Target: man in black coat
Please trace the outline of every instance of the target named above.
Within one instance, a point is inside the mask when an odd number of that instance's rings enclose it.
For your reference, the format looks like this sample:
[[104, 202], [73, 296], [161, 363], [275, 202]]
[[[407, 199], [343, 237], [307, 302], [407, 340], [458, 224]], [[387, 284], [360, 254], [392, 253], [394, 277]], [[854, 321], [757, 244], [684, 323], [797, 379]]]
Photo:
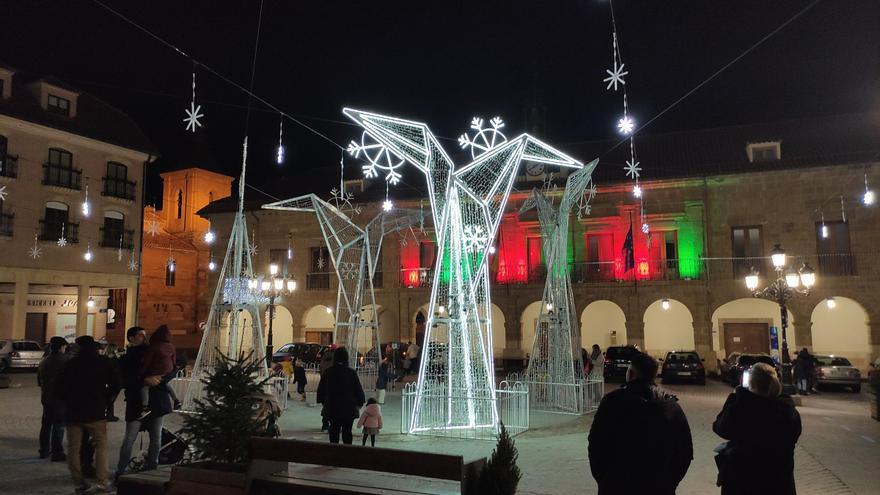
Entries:
[[627, 382], [620, 388], [606, 395], [602, 400], [594, 418], [588, 438], [588, 452], [591, 471], [598, 484], [599, 495], [635, 494], [672, 495], [685, 475], [693, 458], [692, 438], [686, 416], [677, 402], [677, 398], [658, 388], [654, 383], [658, 367], [657, 361], [646, 354], [639, 354], [633, 358], [627, 374]]
[[39, 455], [41, 459], [51, 456], [52, 462], [62, 462], [67, 460], [63, 448], [64, 424], [64, 413], [63, 402], [56, 398], [54, 391], [55, 382], [69, 356], [64, 353], [68, 343], [63, 337], [51, 337], [48, 348], [50, 353], [41, 360], [38, 370], [38, 383], [41, 389], [41, 402], [43, 407], [41, 427], [39, 437]]
[[[164, 417], [172, 411], [172, 401], [165, 386], [151, 386], [150, 391], [150, 404], [151, 415], [139, 421], [143, 408], [141, 393], [143, 378], [140, 371], [142, 359], [147, 349], [145, 330], [139, 326], [127, 329], [127, 338], [129, 345], [124, 356], [119, 361], [119, 367], [122, 377], [126, 407], [125, 412], [126, 430], [120, 450], [116, 473], [116, 478], [126, 473], [131, 459], [131, 450], [139, 432], [145, 430], [149, 432], [149, 445], [144, 470], [157, 469]], [[163, 378], [162, 383], [173, 379], [174, 372]]]
[[89, 493], [109, 493], [111, 489], [109, 484], [107, 450], [106, 406], [108, 398], [120, 390], [120, 380], [110, 360], [98, 354], [99, 346], [92, 337], [87, 335], [76, 338], [76, 343], [79, 347], [79, 354], [66, 363], [55, 382], [54, 392], [57, 398], [64, 402], [68, 445], [67, 460], [77, 493], [83, 493], [90, 488], [84, 479], [80, 463], [80, 448], [85, 432], [92, 438], [96, 458], [95, 465], [98, 483]]
[[322, 374], [317, 391], [317, 402], [323, 405], [323, 415], [329, 419], [329, 437], [331, 443], [339, 443], [340, 432], [344, 444], [352, 444], [352, 426], [355, 419], [359, 417], [361, 408], [365, 402], [365, 396], [360, 382], [357, 373], [348, 366], [349, 352], [344, 348], [337, 348], [334, 352], [334, 365], [325, 370]]

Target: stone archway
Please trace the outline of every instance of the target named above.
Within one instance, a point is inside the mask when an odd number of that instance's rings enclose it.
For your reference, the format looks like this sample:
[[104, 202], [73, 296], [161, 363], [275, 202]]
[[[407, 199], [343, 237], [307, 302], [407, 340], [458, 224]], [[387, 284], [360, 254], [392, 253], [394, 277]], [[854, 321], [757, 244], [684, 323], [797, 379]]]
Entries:
[[[656, 357], [665, 357], [666, 352], [674, 350], [695, 350], [695, 343], [692, 314], [688, 308], [678, 300], [670, 299], [656, 300], [646, 308], [644, 315], [644, 352]], [[668, 307], [664, 309], [664, 301], [668, 303]]]
[[522, 358], [531, 353], [533, 346], [536, 333], [536, 326], [540, 314], [544, 312], [541, 301], [535, 301], [525, 307], [521, 315], [520, 322], [521, 326], [520, 333], [521, 337], [520, 344], [520, 353]]
[[599, 300], [592, 302], [586, 306], [581, 315], [581, 347], [590, 351], [593, 344], [598, 344], [603, 351], [610, 346], [627, 344], [626, 319], [624, 311], [614, 302], [607, 300]]
[[[755, 298], [741, 298], [730, 301], [718, 307], [712, 314], [712, 347], [715, 351], [718, 359], [725, 359], [732, 352], [725, 347], [725, 324], [738, 324], [759, 323], [778, 328], [779, 334], [779, 344], [781, 352], [781, 317], [779, 307], [776, 303], [768, 300]], [[797, 348], [795, 327], [796, 323], [790, 309], [787, 316], [788, 326], [786, 333], [791, 354]]]
[[332, 343], [335, 324], [335, 317], [330, 307], [318, 304], [311, 307], [304, 312], [301, 321], [304, 336], [306, 342], [314, 342], [324, 344]]
[[[276, 305], [274, 311], [274, 321], [272, 322], [273, 344], [273, 348], [277, 349], [286, 344], [294, 342], [293, 327], [293, 317], [289, 310], [284, 306], [280, 305]], [[268, 339], [269, 320], [268, 322], [269, 312], [267, 308], [265, 316], [266, 320], [263, 330]]]
[[852, 299], [838, 296], [833, 298], [833, 307], [829, 307], [827, 299], [818, 303], [812, 311], [811, 318], [812, 349], [815, 354], [829, 354], [840, 355], [849, 359], [854, 365], [866, 372], [871, 358], [871, 349], [869, 319], [867, 312], [861, 304]]

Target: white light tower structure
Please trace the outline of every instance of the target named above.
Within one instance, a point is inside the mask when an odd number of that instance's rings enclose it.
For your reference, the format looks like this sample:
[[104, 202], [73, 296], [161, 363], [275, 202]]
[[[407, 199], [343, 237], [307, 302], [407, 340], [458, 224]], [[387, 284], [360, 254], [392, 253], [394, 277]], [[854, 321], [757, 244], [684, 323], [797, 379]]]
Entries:
[[[347, 108], [344, 113], [363, 128], [385, 151], [417, 168], [426, 179], [437, 239], [438, 253], [426, 325], [425, 343], [420, 358], [420, 372], [406, 432], [467, 437], [494, 436], [499, 426], [492, 349], [491, 308], [487, 257], [491, 242], [495, 236], [520, 164], [523, 160], [580, 169], [583, 164], [525, 133], [508, 141], [491, 130], [492, 139], [482, 139], [479, 147], [464, 139], [460, 140], [461, 146], [471, 146], [474, 160], [458, 169], [426, 124]], [[485, 137], [486, 133], [475, 118], [473, 128]], [[502, 125], [499, 119], [492, 122], [495, 132]], [[354, 143], [349, 151], [358, 152], [358, 146]], [[385, 180], [400, 176], [390, 174]]]
[[[202, 397], [202, 378], [219, 363], [220, 354], [235, 359], [253, 353], [251, 359], [266, 360], [259, 306], [265, 299], [260, 295], [253, 268], [251, 247], [248, 238], [246, 220], [243, 211], [247, 153], [247, 138], [244, 139], [242, 168], [239, 184], [239, 202], [222, 267], [220, 271], [203, 336], [183, 403], [183, 410], [193, 411], [194, 400]], [[264, 367], [260, 369], [260, 377], [268, 376], [268, 370]]]
[[[381, 355], [378, 320], [373, 282], [384, 236], [420, 224], [423, 214], [417, 210], [400, 209], [380, 213], [363, 229], [359, 227], [339, 208], [313, 194], [309, 194], [264, 205], [264, 209], [307, 212], [315, 212], [338, 279], [337, 300], [335, 314], [334, 342], [349, 349], [349, 365], [358, 371], [364, 389], [371, 389], [375, 387], [378, 360]], [[362, 317], [365, 296], [369, 298], [371, 319], [365, 322]], [[359, 344], [366, 343], [365, 351], [374, 349], [375, 354], [365, 355], [363, 360], [358, 359]], [[363, 338], [363, 331], [368, 332], [367, 339]]]
[[580, 414], [588, 412], [596, 407], [601, 396], [601, 380], [596, 387], [587, 382], [580, 350], [580, 330], [574, 304], [567, 255], [569, 224], [572, 208], [579, 205], [591, 180], [592, 173], [598, 162], [597, 158], [568, 177], [558, 211], [541, 190], [535, 189], [520, 209], [520, 214], [532, 209], [537, 210], [543, 241], [543, 248], [547, 272], [540, 313], [536, 323], [535, 336], [528, 366], [521, 381], [528, 385], [532, 407], [553, 411]]

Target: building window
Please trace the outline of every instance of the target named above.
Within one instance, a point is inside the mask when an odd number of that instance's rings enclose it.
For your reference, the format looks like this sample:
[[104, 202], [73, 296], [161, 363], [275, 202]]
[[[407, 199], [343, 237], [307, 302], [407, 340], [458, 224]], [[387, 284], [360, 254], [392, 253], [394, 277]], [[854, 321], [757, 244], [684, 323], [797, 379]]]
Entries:
[[819, 271], [821, 275], [840, 276], [857, 275], [855, 257], [851, 252], [848, 222], [843, 221], [816, 222], [816, 234]]
[[330, 288], [329, 279], [330, 266], [331, 262], [329, 252], [326, 247], [314, 247], [310, 249], [310, 269], [307, 275], [307, 289], [312, 290], [326, 290]]
[[746, 151], [749, 161], [753, 163], [758, 162], [776, 161], [781, 159], [781, 141], [771, 141], [773, 142], [749, 143], [746, 147]]
[[73, 169], [72, 154], [66, 150], [55, 148], [49, 149], [48, 160], [44, 167], [44, 173], [43, 184], [74, 189], [81, 189], [81, 179], [82, 171]]
[[364, 181], [361, 179], [353, 179], [344, 181], [344, 193], [359, 193], [363, 192], [363, 187]]
[[6, 137], [0, 134], [0, 176], [13, 178], [17, 177], [17, 157], [10, 156], [8, 153], [8, 142]]
[[131, 200], [135, 199], [135, 183], [127, 180], [127, 166], [116, 162], [108, 162], [104, 179], [104, 195], [118, 198]]
[[166, 263], [165, 270], [165, 284], [167, 287], [171, 287], [175, 286], [176, 266], [172, 263]]
[[124, 227], [124, 215], [116, 211], [107, 211], [104, 216], [103, 226], [101, 228], [102, 237], [101, 244], [102, 247], [111, 247], [127, 249], [133, 249], [134, 230], [126, 230]]
[[78, 242], [78, 224], [69, 222], [69, 208], [66, 204], [52, 201], [45, 204], [44, 211], [44, 216], [40, 223], [40, 239], [48, 241], [57, 241], [63, 234], [68, 243], [74, 243]]
[[182, 217], [183, 199], [182, 190], [178, 190], [177, 195], [177, 219], [181, 219]]
[[610, 233], [587, 234], [587, 242], [586, 263], [583, 269], [573, 275], [576, 280], [585, 281], [614, 280], [614, 270], [615, 252], [613, 242], [613, 235]]
[[752, 267], [763, 273], [766, 262], [763, 258], [763, 245], [761, 227], [757, 226], [732, 227], [732, 246], [734, 277], [739, 278], [744, 277], [750, 273]]
[[66, 99], [59, 97], [55, 95], [49, 94], [47, 102], [47, 110], [53, 113], [65, 116], [65, 117], [69, 116], [70, 112], [70, 101]]
[[542, 252], [542, 240], [540, 236], [527, 237], [527, 261], [529, 280], [531, 282], [542, 280], [545, 278], [546, 272], [545, 268], [542, 262], [543, 253]]

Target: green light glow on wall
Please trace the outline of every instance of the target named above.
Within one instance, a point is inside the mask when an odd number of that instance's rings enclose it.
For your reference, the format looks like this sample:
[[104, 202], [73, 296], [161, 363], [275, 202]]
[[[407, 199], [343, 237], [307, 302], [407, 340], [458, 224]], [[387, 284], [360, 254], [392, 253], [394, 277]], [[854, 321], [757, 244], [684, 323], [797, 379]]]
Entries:
[[689, 215], [677, 221], [678, 235], [679, 274], [682, 279], [699, 279], [702, 269], [701, 257], [703, 252], [703, 237], [701, 216]]

